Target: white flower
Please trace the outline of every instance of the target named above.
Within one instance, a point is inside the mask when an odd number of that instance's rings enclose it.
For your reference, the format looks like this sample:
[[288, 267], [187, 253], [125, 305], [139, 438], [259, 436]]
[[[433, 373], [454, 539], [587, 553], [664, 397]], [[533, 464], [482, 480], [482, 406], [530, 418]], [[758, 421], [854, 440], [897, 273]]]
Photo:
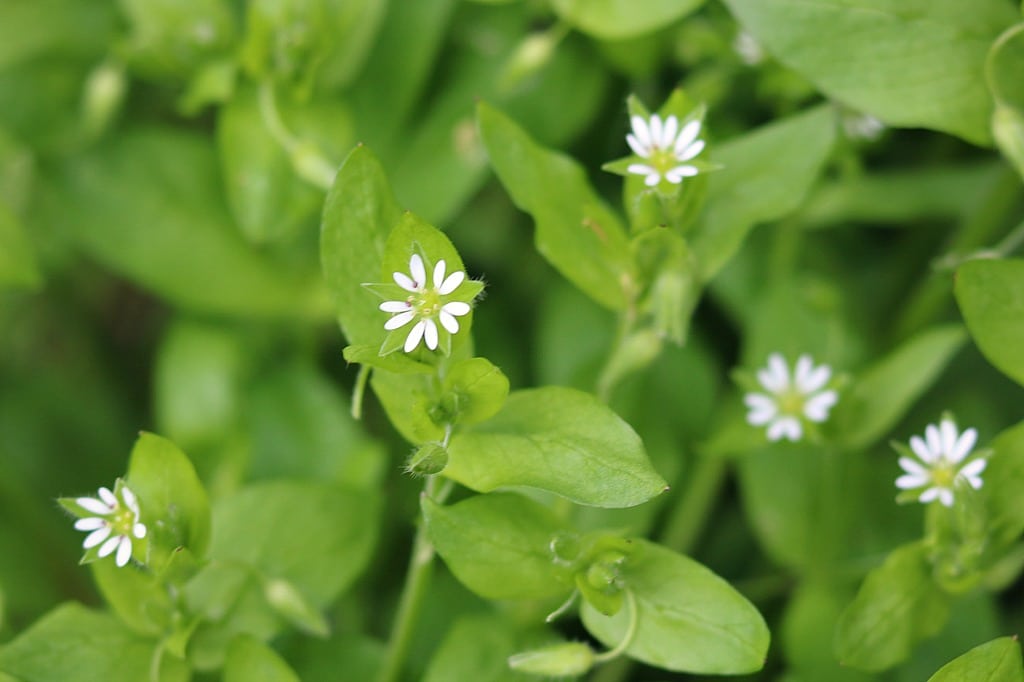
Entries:
[[768, 367], [757, 371], [758, 381], [768, 393], [754, 392], [746, 394], [744, 401], [750, 410], [747, 416], [747, 422], [754, 426], [768, 425], [767, 436], [770, 441], [777, 441], [784, 437], [792, 441], [800, 441], [804, 432], [803, 421], [823, 422], [827, 420], [829, 411], [837, 402], [839, 396], [835, 390], [823, 390], [831, 377], [831, 368], [826, 365], [815, 366], [809, 355], [801, 355], [797, 361], [792, 376], [782, 354], [774, 353], [768, 359]]
[[139, 522], [140, 511], [136, 497], [127, 486], [115, 486], [117, 494], [105, 487], [98, 488], [98, 498], [88, 497], [80, 497], [73, 500], [77, 505], [94, 516], [80, 517], [74, 524], [75, 529], [89, 532], [82, 545], [87, 550], [99, 545], [98, 557], [105, 557], [116, 551], [115, 563], [120, 568], [127, 564], [132, 554], [132, 537], [140, 539], [145, 538], [147, 530], [145, 525]]
[[909, 440], [910, 447], [917, 459], [904, 455], [899, 458], [899, 464], [906, 473], [900, 476], [895, 483], [900, 490], [920, 490], [919, 502], [927, 503], [937, 499], [946, 507], [952, 506], [954, 497], [953, 487], [956, 480], [961, 477], [974, 489], [980, 489], [983, 482], [980, 475], [986, 467], [986, 460], [982, 457], [963, 463], [977, 441], [977, 431], [973, 428], [966, 429], [963, 433], [959, 433], [955, 424], [950, 418], [944, 418], [938, 426], [931, 424], [926, 427], [924, 438], [916, 435]]
[[414, 350], [422, 340], [431, 351], [438, 348], [438, 322], [448, 333], [455, 334], [459, 329], [458, 317], [470, 313], [470, 305], [462, 301], [444, 302], [442, 298], [453, 294], [465, 280], [465, 272], [457, 271], [446, 276], [446, 262], [442, 259], [437, 262], [433, 270], [433, 286], [428, 288], [425, 266], [420, 254], [412, 254], [409, 264], [409, 275], [399, 272], [392, 273], [395, 283], [409, 294], [404, 300], [389, 300], [379, 304], [379, 310], [393, 314], [383, 327], [389, 331], [399, 329], [416, 320], [404, 342], [404, 351], [408, 353]]
[[636, 115], [631, 117], [632, 132], [626, 136], [627, 142], [634, 153], [649, 162], [629, 164], [627, 172], [646, 176], [645, 185], [655, 187], [664, 178], [673, 184], [680, 184], [683, 178], [697, 175], [699, 170], [696, 166], [684, 163], [698, 156], [705, 147], [705, 142], [699, 139], [701, 120], [691, 120], [680, 129], [676, 115], [670, 115], [664, 121], [656, 114], [647, 119]]
[[854, 140], [874, 141], [880, 137], [886, 126], [881, 120], [869, 114], [853, 112], [845, 112], [841, 118], [842, 126], [848, 138]]

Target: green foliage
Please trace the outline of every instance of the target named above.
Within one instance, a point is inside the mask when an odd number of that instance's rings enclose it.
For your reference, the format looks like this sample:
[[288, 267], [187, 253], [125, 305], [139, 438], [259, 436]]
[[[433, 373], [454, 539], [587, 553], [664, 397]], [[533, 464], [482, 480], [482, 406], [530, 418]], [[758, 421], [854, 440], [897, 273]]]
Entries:
[[234, 639], [229, 647], [224, 669], [224, 682], [299, 682], [300, 677], [274, 651], [256, 639], [243, 635]]
[[646, 34], [669, 25], [695, 10], [702, 4], [702, 0], [688, 0], [684, 2], [673, 2], [669, 0], [643, 0], [631, 2], [627, 0], [599, 0], [595, 2], [581, 2], [577, 0], [554, 0], [553, 5], [559, 16], [589, 35], [606, 40], [618, 40]]
[[1020, 646], [1015, 637], [1003, 637], [978, 646], [947, 664], [929, 678], [928, 682], [970, 682], [992, 680], [1010, 682], [1024, 680], [1024, 667], [1021, 660]]
[[963, 315], [973, 338], [988, 360], [1003, 372], [1019, 383], [1024, 383], [1024, 365], [1017, 350], [1024, 339], [1024, 328], [1021, 324], [1021, 315], [1024, 310], [1024, 261], [1009, 259], [1000, 261], [979, 260], [966, 263], [958, 269], [955, 292]]

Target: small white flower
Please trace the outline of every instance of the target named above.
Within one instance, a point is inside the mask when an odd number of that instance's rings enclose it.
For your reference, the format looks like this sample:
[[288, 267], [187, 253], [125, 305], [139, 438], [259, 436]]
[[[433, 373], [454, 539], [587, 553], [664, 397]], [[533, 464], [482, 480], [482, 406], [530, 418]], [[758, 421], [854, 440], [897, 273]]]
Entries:
[[412, 254], [409, 264], [409, 276], [401, 272], [393, 272], [393, 278], [396, 284], [409, 294], [404, 300], [389, 300], [379, 304], [379, 310], [393, 314], [383, 327], [389, 331], [401, 328], [416, 320], [406, 338], [403, 349], [407, 353], [412, 352], [422, 340], [431, 351], [438, 348], [438, 322], [450, 335], [459, 331], [458, 317], [468, 314], [471, 308], [468, 303], [461, 301], [444, 302], [443, 298], [452, 295], [466, 279], [464, 271], [456, 271], [446, 276], [446, 260], [439, 260], [433, 268], [433, 286], [427, 287], [427, 276], [423, 260], [419, 254]]
[[831, 368], [826, 365], [815, 366], [810, 356], [805, 354], [800, 356], [791, 375], [787, 363], [781, 354], [774, 353], [768, 357], [768, 367], [757, 371], [757, 379], [767, 393], [753, 392], [746, 394], [744, 401], [750, 411], [747, 416], [748, 423], [754, 426], [767, 426], [767, 436], [770, 441], [779, 441], [782, 437], [796, 442], [804, 436], [804, 421], [823, 422], [827, 420], [829, 411], [837, 402], [839, 396], [835, 390], [823, 390], [831, 377]]
[[748, 31], [740, 30], [735, 37], [732, 46], [734, 51], [747, 66], [755, 66], [761, 63], [765, 58], [765, 53], [759, 42]]
[[73, 500], [77, 505], [93, 515], [80, 517], [74, 524], [75, 529], [88, 532], [82, 547], [87, 550], [99, 546], [97, 553], [101, 558], [116, 552], [115, 562], [118, 567], [124, 567], [132, 556], [132, 537], [140, 539], [145, 538], [147, 530], [145, 525], [139, 522], [140, 511], [136, 497], [127, 486], [121, 485], [116, 494], [106, 487], [101, 487], [98, 491], [98, 498], [88, 497], [80, 497]]
[[938, 426], [931, 424], [926, 427], [924, 438], [916, 435], [909, 440], [910, 448], [917, 459], [906, 455], [899, 457], [899, 464], [905, 472], [894, 482], [900, 490], [921, 490], [917, 500], [925, 504], [937, 499], [946, 507], [952, 506], [954, 498], [954, 482], [961, 477], [974, 489], [981, 489], [983, 482], [980, 476], [987, 464], [983, 456], [964, 463], [977, 441], [977, 430], [970, 427], [960, 434], [953, 420], [945, 417]]
[[880, 137], [886, 126], [881, 120], [869, 114], [849, 111], [841, 116], [842, 127], [847, 137], [853, 140], [862, 140], [870, 142], [876, 140]]
[[656, 114], [647, 119], [636, 115], [631, 117], [632, 132], [626, 135], [627, 142], [633, 152], [648, 162], [629, 164], [627, 172], [645, 176], [645, 184], [650, 187], [657, 186], [663, 177], [672, 184], [680, 184], [684, 178], [697, 175], [699, 170], [695, 165], [685, 163], [699, 155], [705, 146], [705, 142], [699, 138], [702, 122], [698, 119], [689, 121], [680, 129], [679, 121], [675, 115], [670, 115], [664, 121]]

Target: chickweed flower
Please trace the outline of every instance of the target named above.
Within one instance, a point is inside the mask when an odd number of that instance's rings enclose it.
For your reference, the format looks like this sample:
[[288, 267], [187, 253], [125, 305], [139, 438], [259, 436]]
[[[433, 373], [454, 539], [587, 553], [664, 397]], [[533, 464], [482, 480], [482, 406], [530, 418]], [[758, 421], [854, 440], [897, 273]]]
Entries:
[[983, 455], [966, 461], [977, 440], [977, 430], [969, 427], [960, 434], [953, 419], [946, 417], [937, 425], [931, 424], [926, 427], [924, 437], [914, 435], [909, 442], [912, 453], [901, 446], [896, 446], [903, 454], [898, 461], [905, 473], [896, 480], [895, 484], [900, 490], [913, 491], [912, 497], [925, 504], [937, 499], [944, 506], [951, 507], [954, 500], [954, 484], [959, 478], [975, 489], [981, 489], [983, 482], [980, 475], [986, 467], [987, 462]]
[[663, 121], [659, 115], [655, 114], [647, 118], [637, 115], [631, 117], [632, 132], [626, 135], [627, 143], [635, 154], [647, 163], [632, 163], [627, 168], [627, 172], [645, 176], [645, 184], [650, 187], [658, 185], [663, 178], [673, 184], [680, 184], [684, 177], [695, 176], [699, 171], [697, 166], [685, 163], [699, 155], [706, 145], [700, 138], [701, 120], [691, 120], [680, 128], [679, 118], [672, 114]]
[[422, 341], [429, 350], [437, 350], [439, 343], [438, 324], [451, 334], [459, 332], [458, 317], [468, 314], [471, 308], [467, 302], [446, 299], [455, 293], [466, 279], [465, 271], [456, 271], [448, 274], [445, 260], [441, 259], [434, 265], [432, 275], [432, 286], [428, 286], [426, 268], [421, 255], [414, 253], [410, 258], [408, 275], [402, 272], [393, 272], [394, 282], [408, 295], [398, 300], [387, 300], [379, 305], [379, 310], [393, 314], [384, 324], [386, 330], [393, 331], [414, 323], [406, 336], [403, 349], [406, 353], [412, 352]]
[[101, 558], [108, 556], [116, 551], [115, 562], [118, 567], [124, 567], [132, 556], [132, 538], [141, 539], [145, 537], [147, 532], [146, 526], [139, 521], [140, 511], [136, 497], [126, 485], [120, 484], [115, 486], [115, 493], [105, 487], [98, 488], [98, 497], [80, 497], [74, 499], [74, 503], [88, 514], [82, 516], [74, 524], [75, 529], [89, 533], [83, 543], [83, 548], [89, 550], [98, 546], [97, 555]]
[[839, 396], [835, 390], [825, 388], [832, 375], [831, 368], [827, 365], [815, 366], [811, 357], [805, 353], [799, 357], [791, 374], [785, 359], [778, 352], [769, 355], [767, 367], [757, 371], [757, 380], [766, 392], [749, 392], [743, 400], [749, 409], [746, 421], [753, 426], [767, 426], [767, 437], [771, 442], [786, 438], [793, 442], [801, 440], [804, 433], [804, 422], [823, 422], [827, 420], [829, 411], [837, 402]]

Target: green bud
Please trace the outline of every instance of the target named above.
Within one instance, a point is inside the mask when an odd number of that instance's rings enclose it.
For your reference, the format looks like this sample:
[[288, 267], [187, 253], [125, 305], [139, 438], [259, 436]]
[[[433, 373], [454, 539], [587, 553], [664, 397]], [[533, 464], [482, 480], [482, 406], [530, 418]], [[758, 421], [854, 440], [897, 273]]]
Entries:
[[268, 603], [276, 612], [298, 628], [310, 634], [321, 637], [326, 637], [330, 634], [329, 626], [321, 613], [315, 609], [295, 587], [291, 582], [281, 579], [269, 579], [263, 583], [264, 595]]
[[415, 476], [428, 476], [442, 473], [448, 462], [448, 453], [440, 443], [430, 442], [419, 447], [408, 460], [406, 466], [406, 471]]
[[317, 146], [306, 142], [300, 142], [291, 152], [291, 162], [296, 174], [309, 183], [325, 191], [331, 189], [338, 168], [326, 158]]
[[546, 31], [529, 35], [522, 40], [507, 62], [499, 80], [501, 89], [509, 91], [541, 69], [550, 61], [556, 47], [562, 36], [562, 32]]
[[92, 70], [86, 81], [83, 102], [83, 121], [86, 134], [90, 137], [97, 137], [105, 131], [122, 106], [126, 89], [126, 80], [123, 65], [113, 62], [104, 62]]
[[553, 536], [549, 544], [549, 548], [555, 563], [562, 565], [570, 565], [579, 559], [581, 551], [581, 542], [579, 536], [575, 533], [564, 531]]
[[587, 672], [592, 668], [594, 661], [594, 652], [589, 646], [581, 642], [568, 642], [535, 650], [519, 653], [508, 658], [509, 667], [520, 672], [539, 675], [556, 676], [564, 676], [579, 675]]

